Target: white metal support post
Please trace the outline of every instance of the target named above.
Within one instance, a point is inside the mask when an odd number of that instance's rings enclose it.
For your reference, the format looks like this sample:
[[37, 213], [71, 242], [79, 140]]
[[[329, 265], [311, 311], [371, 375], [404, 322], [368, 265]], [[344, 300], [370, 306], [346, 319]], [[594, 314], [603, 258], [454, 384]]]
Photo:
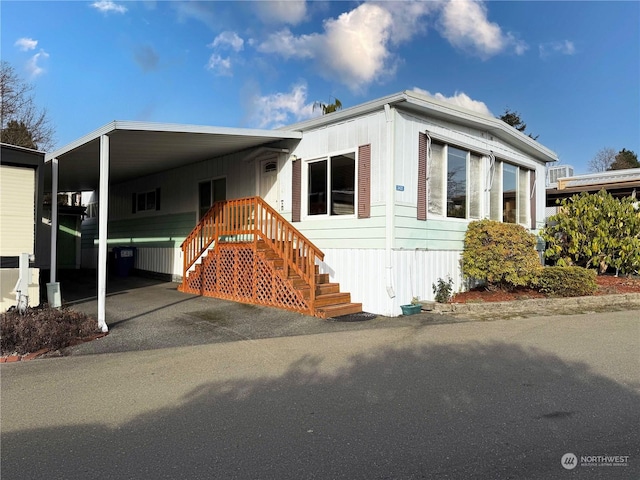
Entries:
[[105, 319], [107, 263], [107, 239], [109, 184], [109, 137], [103, 134], [100, 138], [100, 161], [99, 184], [98, 237], [99, 237], [98, 252], [98, 325], [102, 332], [108, 332], [108, 327]]
[[59, 166], [57, 157], [51, 160], [52, 168], [52, 179], [51, 218], [50, 264], [50, 278], [49, 282], [54, 283], [56, 282], [57, 265], [57, 242], [58, 220], [58, 207], [57, 203], [58, 189], [58, 168]]

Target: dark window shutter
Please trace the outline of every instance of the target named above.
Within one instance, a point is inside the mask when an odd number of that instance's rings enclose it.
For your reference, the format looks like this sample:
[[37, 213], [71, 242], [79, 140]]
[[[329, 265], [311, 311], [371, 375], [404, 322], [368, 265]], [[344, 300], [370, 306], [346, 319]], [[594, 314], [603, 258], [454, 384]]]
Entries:
[[427, 220], [427, 135], [421, 131], [419, 134], [418, 159], [418, 173], [417, 196], [417, 220]]
[[132, 196], [132, 213], [134, 214], [136, 213], [137, 201], [137, 197], [136, 193], [133, 193]]
[[536, 197], [536, 173], [533, 169], [530, 173], [530, 207], [531, 227], [532, 231], [536, 229], [536, 202], [537, 204]]
[[292, 222], [300, 222], [301, 214], [301, 171], [302, 163], [300, 159], [292, 161]]
[[155, 197], [156, 205], [156, 209], [157, 211], [160, 210], [160, 188], [156, 188], [155, 194], [156, 198]]
[[371, 163], [371, 145], [367, 144], [359, 147], [358, 152], [358, 218], [370, 218], [370, 205]]

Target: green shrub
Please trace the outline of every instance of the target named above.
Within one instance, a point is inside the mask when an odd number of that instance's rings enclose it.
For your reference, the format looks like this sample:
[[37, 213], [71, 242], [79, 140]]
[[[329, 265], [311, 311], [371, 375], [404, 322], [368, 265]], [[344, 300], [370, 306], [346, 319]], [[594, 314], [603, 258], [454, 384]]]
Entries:
[[14, 311], [2, 313], [0, 317], [0, 348], [1, 354], [24, 354], [34, 352], [44, 348], [55, 350], [69, 346], [76, 340], [90, 336], [97, 331], [97, 321], [84, 314], [63, 308], [59, 309], [46, 307], [40, 308], [28, 309], [24, 315]]
[[508, 289], [519, 286], [527, 286], [535, 284], [539, 272], [542, 268], [539, 255], [536, 250], [536, 237], [520, 225], [487, 220], [481, 220], [470, 223], [466, 232], [462, 257], [462, 272], [466, 277], [485, 282], [490, 286]]
[[435, 294], [435, 301], [439, 303], [448, 303], [452, 297], [453, 287], [453, 280], [448, 276], [446, 281], [440, 277], [437, 281], [437, 284], [432, 284], [433, 293]]
[[550, 266], [543, 268], [537, 281], [539, 291], [548, 295], [561, 296], [565, 297], [591, 295], [597, 290], [596, 275], [596, 270], [588, 269], [581, 267], [570, 267]]
[[626, 274], [640, 271], [640, 212], [636, 206], [635, 200], [630, 197], [619, 199], [603, 190], [596, 194], [583, 193], [564, 200], [560, 203], [560, 212], [549, 219], [549, 224], [540, 234], [547, 243], [546, 257], [559, 266], [583, 266], [589, 268], [597, 268], [603, 273], [610, 267], [621, 273]]

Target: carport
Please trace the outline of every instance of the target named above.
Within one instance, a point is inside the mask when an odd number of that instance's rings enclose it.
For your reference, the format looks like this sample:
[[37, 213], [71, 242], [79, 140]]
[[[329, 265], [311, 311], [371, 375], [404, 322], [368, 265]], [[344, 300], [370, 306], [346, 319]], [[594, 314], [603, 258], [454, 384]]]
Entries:
[[[108, 248], [107, 241], [109, 202], [109, 186], [117, 183], [236, 152], [247, 152], [247, 158], [262, 150], [287, 151], [287, 146], [300, 140], [303, 133], [296, 132], [173, 124], [165, 124], [130, 121], [113, 121], [57, 150], [45, 155], [45, 190], [50, 191], [54, 200], [60, 192], [99, 191], [98, 220], [98, 252], [97, 271], [98, 323], [103, 332], [108, 331], [105, 315], [105, 308]], [[51, 267], [50, 282], [56, 283], [58, 214], [57, 202], [52, 200], [51, 229]]]

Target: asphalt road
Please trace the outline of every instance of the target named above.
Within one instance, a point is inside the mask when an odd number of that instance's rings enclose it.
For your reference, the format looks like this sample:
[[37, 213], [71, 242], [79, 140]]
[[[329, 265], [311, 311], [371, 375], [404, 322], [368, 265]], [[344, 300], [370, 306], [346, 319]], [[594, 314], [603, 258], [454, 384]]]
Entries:
[[[600, 314], [411, 326], [237, 341], [185, 347], [52, 358], [1, 366], [2, 390], [1, 479], [382, 479], [493, 479], [640, 478], [640, 324], [637, 311]], [[627, 457], [627, 466], [582, 466], [582, 458], [604, 455]], [[561, 457], [567, 453], [575, 453], [578, 465], [571, 471], [561, 467]]]

